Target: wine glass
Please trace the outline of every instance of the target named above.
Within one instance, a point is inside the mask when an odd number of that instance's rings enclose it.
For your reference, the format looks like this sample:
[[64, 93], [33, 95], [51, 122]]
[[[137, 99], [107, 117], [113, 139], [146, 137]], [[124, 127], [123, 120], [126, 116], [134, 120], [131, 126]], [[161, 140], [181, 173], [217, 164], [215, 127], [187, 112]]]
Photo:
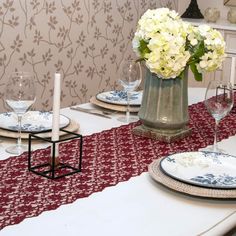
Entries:
[[19, 155], [20, 154], [27, 150], [27, 146], [21, 144], [21, 124], [23, 115], [26, 113], [35, 101], [36, 99], [36, 94], [34, 82], [34, 77], [31, 73], [27, 72], [15, 72], [13, 73], [12, 73], [6, 85], [5, 92], [5, 96], [4, 98], [6, 103], [10, 108], [17, 115], [18, 127], [17, 125], [18, 131], [18, 133], [17, 144], [13, 146], [8, 147], [6, 150], [8, 153], [13, 154]]
[[140, 62], [132, 59], [127, 59], [129, 60], [125, 60], [121, 63], [119, 77], [119, 82], [123, 88], [127, 95], [126, 115], [118, 118], [119, 121], [127, 123], [137, 121], [138, 119], [139, 118], [130, 116], [130, 101], [132, 92], [135, 91], [140, 84], [142, 79], [142, 71]]
[[223, 118], [229, 113], [233, 106], [233, 88], [230, 82], [227, 82], [219, 80], [212, 80], [208, 85], [205, 96], [205, 105], [208, 111], [213, 117], [215, 120], [214, 142], [213, 146], [212, 151], [217, 152], [223, 152], [218, 148], [217, 143], [217, 131], [218, 125], [220, 122], [222, 118]]

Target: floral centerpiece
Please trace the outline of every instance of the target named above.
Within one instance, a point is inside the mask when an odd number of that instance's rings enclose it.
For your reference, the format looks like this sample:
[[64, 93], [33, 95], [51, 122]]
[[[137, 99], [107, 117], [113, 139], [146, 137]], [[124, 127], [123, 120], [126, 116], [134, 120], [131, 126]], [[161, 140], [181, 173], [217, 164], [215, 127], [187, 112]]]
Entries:
[[223, 38], [219, 31], [213, 29], [207, 25], [200, 25], [198, 28], [186, 22], [184, 22], [176, 12], [167, 8], [161, 8], [153, 10], [147, 10], [139, 20], [137, 29], [132, 44], [135, 51], [140, 59], [146, 61], [146, 65], [150, 70], [153, 73], [157, 74], [157, 76], [164, 79], [175, 78], [179, 76], [189, 64], [196, 80], [201, 81], [203, 72], [210, 72], [215, 70], [220, 67], [225, 57], [225, 43]]
[[142, 125], [134, 130], [137, 134], [142, 134], [169, 142], [175, 140], [188, 134], [190, 130], [187, 125], [188, 123], [188, 100], [187, 91], [188, 87], [187, 80], [189, 67], [193, 73], [194, 77], [197, 81], [202, 81], [203, 73], [213, 71], [220, 67], [225, 57], [225, 43], [221, 33], [207, 25], [202, 25], [196, 27], [182, 20], [176, 12], [167, 8], [161, 8], [153, 10], [147, 10], [138, 22], [137, 30], [132, 41], [133, 49], [137, 53], [139, 60], [145, 61], [147, 70], [142, 102], [138, 116], [142, 122]]

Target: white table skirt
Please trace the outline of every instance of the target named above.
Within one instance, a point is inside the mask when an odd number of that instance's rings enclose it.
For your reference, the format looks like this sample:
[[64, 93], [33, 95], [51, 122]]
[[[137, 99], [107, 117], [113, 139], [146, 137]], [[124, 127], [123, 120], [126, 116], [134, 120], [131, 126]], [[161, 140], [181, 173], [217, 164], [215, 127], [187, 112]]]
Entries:
[[[101, 192], [93, 194], [86, 198], [79, 199], [71, 204], [64, 205], [53, 211], [47, 211], [36, 217], [26, 219], [19, 224], [5, 227], [0, 233], [0, 235], [29, 236], [55, 235], [59, 236], [70, 235], [79, 235], [90, 236], [94, 235], [109, 236], [123, 235], [148, 236], [158, 235], [163, 236], [218, 235], [222, 235], [236, 225], [236, 201], [227, 201], [203, 199], [187, 196], [170, 190], [158, 184], [150, 178], [149, 173], [144, 173], [139, 176], [131, 178], [129, 181], [120, 183], [115, 186], [106, 188]], [[117, 114], [111, 119], [108, 119], [70, 110], [67, 107], [60, 112], [78, 121], [81, 127], [80, 130], [83, 135], [90, 134], [114, 127], [118, 127], [122, 124], [116, 120]], [[219, 143], [219, 146], [223, 147], [231, 154], [236, 155], [236, 137], [232, 137]], [[189, 89], [189, 103], [195, 103], [204, 99], [204, 89]], [[5, 146], [9, 143], [3, 142], [0, 150], [1, 160], [9, 156], [4, 151]], [[91, 104], [85, 104], [84, 106], [91, 106]]]

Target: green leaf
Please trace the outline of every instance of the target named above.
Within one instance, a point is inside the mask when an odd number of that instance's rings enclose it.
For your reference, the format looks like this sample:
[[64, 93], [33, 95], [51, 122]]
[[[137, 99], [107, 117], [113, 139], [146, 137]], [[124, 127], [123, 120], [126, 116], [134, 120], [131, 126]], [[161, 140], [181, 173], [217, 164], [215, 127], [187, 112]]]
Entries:
[[197, 59], [198, 59], [204, 55], [205, 53], [205, 49], [204, 42], [205, 41], [201, 40], [194, 49], [193, 53], [192, 58]]
[[190, 68], [193, 73], [194, 77], [196, 81], [202, 81], [202, 73], [199, 73], [196, 66], [196, 63], [191, 63], [190, 66]]
[[140, 39], [140, 44], [139, 48], [138, 48], [141, 55], [141, 57], [143, 57], [144, 59], [145, 55], [146, 54], [151, 52], [149, 48], [147, 47], [148, 43], [147, 41], [146, 43], [146, 41], [142, 39], [141, 41]]

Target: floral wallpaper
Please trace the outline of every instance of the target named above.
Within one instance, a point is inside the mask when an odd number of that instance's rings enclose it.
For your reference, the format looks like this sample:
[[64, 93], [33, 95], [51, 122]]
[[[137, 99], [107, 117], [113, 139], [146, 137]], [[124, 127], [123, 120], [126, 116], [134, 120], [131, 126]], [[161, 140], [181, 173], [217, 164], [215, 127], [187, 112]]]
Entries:
[[132, 56], [131, 41], [136, 28], [137, 21], [145, 10], [165, 6], [177, 10], [178, 0], [83, 0], [3, 0], [0, 3], [0, 104], [1, 112], [6, 110], [4, 99], [4, 88], [7, 80], [12, 71], [29, 71], [34, 73], [37, 87], [37, 99], [33, 109], [44, 110], [51, 110], [52, 106], [53, 82], [53, 76], [56, 71], [60, 72], [62, 76], [61, 106], [64, 107], [89, 101], [90, 97], [101, 91], [112, 89], [116, 88], [118, 78], [117, 71], [123, 59]]

